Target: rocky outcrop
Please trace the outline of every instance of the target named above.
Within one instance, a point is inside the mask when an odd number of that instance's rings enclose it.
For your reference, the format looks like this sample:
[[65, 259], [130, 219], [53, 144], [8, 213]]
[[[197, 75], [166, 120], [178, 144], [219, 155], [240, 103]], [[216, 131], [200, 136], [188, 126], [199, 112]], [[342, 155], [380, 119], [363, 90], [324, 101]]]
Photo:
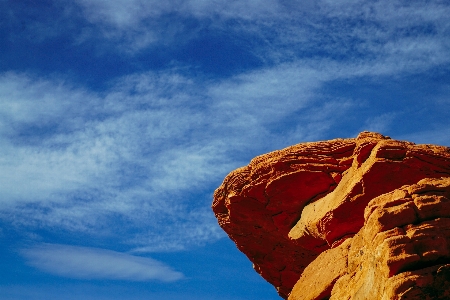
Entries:
[[408, 185], [377, 197], [369, 202], [364, 213], [364, 224], [357, 234], [337, 247], [324, 251], [307, 267], [296, 284], [289, 298], [290, 300], [313, 299], [337, 299], [450, 299], [450, 177], [435, 179], [424, 179], [413, 185]]
[[417, 144], [394, 140], [376, 133], [364, 132], [354, 139], [338, 139], [321, 142], [299, 144], [254, 158], [249, 165], [231, 172], [214, 194], [213, 210], [220, 224], [241, 251], [253, 262], [255, 270], [276, 288], [282, 298], [298, 299], [382, 299], [413, 299], [411, 295], [435, 292], [444, 295], [442, 288], [448, 280], [450, 267], [449, 240], [450, 207], [448, 207], [450, 186], [450, 151], [447, 147]]

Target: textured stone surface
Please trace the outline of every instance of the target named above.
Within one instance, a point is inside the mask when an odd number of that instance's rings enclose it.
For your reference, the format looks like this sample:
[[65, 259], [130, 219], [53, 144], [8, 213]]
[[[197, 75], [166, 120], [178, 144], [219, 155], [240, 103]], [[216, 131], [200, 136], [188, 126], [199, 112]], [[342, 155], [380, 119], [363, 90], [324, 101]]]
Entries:
[[[424, 179], [413, 185], [405, 186], [392, 192], [380, 196], [372, 200], [365, 209], [365, 224], [356, 235], [348, 241], [349, 247], [346, 273], [338, 279], [331, 292], [331, 299], [450, 299], [450, 177], [437, 179]], [[295, 297], [293, 292], [291, 299], [320, 299]], [[340, 255], [338, 248], [330, 250]]]
[[335, 248], [324, 251], [313, 261], [306, 267], [293, 289], [291, 293], [290, 299], [323, 299], [329, 297], [335, 284], [338, 279], [347, 274], [348, 262], [348, 255], [351, 239], [348, 239]]
[[[296, 283], [290, 299], [327, 299], [333, 294], [334, 299], [357, 299], [350, 295], [343, 295], [341, 287], [350, 284], [374, 292], [368, 287], [363, 287], [366, 278], [381, 275], [368, 268], [357, 264], [350, 258], [355, 252], [370, 256], [371, 251], [385, 253], [378, 261], [387, 276], [383, 282], [391, 282], [386, 288], [386, 299], [394, 299], [390, 295], [405, 288], [405, 282], [413, 282], [413, 278], [441, 278], [433, 283], [447, 281], [448, 269], [446, 265], [446, 234], [437, 232], [448, 230], [444, 216], [448, 210], [448, 197], [430, 191], [421, 193], [413, 189], [436, 185], [432, 178], [450, 177], [450, 152], [448, 147], [415, 144], [408, 142], [396, 141], [376, 133], [364, 132], [354, 139], [337, 139], [329, 141], [299, 144], [257, 157], [251, 161], [249, 165], [231, 172], [214, 194], [213, 209], [220, 225], [241, 250], [254, 264], [255, 271], [276, 287], [282, 297], [287, 298]], [[422, 241], [425, 232], [431, 232], [429, 236], [442, 236], [435, 241]], [[434, 261], [435, 257], [443, 263], [436, 269], [425, 261]], [[409, 269], [405, 265], [425, 265], [425, 269]], [[374, 248], [364, 252], [369, 237]], [[425, 245], [433, 245], [441, 250], [427, 249]], [[418, 294], [420, 288], [406, 288]], [[408, 256], [402, 257], [403, 250]]]

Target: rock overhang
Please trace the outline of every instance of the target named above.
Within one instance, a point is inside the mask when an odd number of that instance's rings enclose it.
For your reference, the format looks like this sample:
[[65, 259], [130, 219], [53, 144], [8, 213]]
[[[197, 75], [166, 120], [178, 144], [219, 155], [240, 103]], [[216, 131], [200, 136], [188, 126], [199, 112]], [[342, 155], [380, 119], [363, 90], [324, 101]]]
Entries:
[[307, 266], [323, 252], [333, 247], [338, 247], [347, 239], [357, 234], [364, 224], [364, 213], [367, 205], [372, 199], [408, 184], [414, 184], [424, 178], [435, 178], [450, 175], [450, 153], [447, 147], [428, 145], [417, 145], [411, 142], [397, 141], [377, 133], [363, 132], [356, 138], [334, 140], [300, 144], [253, 158], [249, 165], [231, 172], [214, 194], [213, 209], [220, 224], [241, 251], [253, 262], [255, 270], [264, 278], [276, 287], [280, 295], [286, 298]]

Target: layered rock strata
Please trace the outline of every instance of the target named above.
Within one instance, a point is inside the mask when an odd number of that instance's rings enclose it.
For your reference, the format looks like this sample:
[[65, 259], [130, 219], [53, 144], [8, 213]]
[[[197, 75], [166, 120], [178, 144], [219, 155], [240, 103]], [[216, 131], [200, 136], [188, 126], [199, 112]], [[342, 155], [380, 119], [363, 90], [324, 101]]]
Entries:
[[354, 139], [337, 139], [329, 141], [299, 144], [254, 158], [249, 165], [231, 172], [214, 194], [213, 209], [220, 225], [241, 250], [253, 262], [255, 270], [275, 287], [282, 298], [300, 299], [382, 299], [412, 299], [420, 294], [435, 293], [444, 295], [450, 269], [449, 238], [450, 207], [448, 207], [450, 184], [450, 150], [446, 147], [430, 145], [418, 145], [409, 142], [393, 140], [378, 133], [364, 132]]

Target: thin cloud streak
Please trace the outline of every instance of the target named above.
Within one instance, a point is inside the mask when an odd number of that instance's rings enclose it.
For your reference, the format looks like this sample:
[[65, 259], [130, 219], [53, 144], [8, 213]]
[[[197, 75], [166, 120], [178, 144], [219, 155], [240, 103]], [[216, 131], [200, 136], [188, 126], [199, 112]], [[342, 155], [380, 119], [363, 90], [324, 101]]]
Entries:
[[[118, 214], [126, 220], [133, 232], [145, 225], [149, 230], [148, 234], [139, 229], [137, 235], [127, 241], [142, 249], [179, 249], [222, 237], [213, 218], [194, 220], [180, 217], [209, 206], [210, 191], [203, 191], [213, 183], [218, 183], [228, 171], [248, 162], [237, 158], [250, 149], [265, 152], [305, 140], [319, 139], [339, 118], [341, 114], [355, 106], [353, 99], [323, 99], [320, 90], [330, 82], [365, 77], [398, 76], [416, 71], [410, 64], [385, 61], [358, 61], [351, 63], [333, 61], [328, 59], [304, 60], [240, 74], [228, 79], [200, 83], [173, 70], [128, 75], [113, 82], [110, 89], [99, 94], [56, 80], [38, 80], [30, 76], [8, 73], [0, 77], [0, 96], [3, 125], [1, 154], [2, 178], [1, 184], [2, 202], [1, 215], [7, 219], [13, 217], [15, 224], [49, 227], [57, 226], [69, 230], [101, 235], [110, 235], [117, 231], [111, 218]], [[161, 225], [165, 218], [174, 219], [175, 228], [186, 226], [198, 235], [183, 236]], [[392, 114], [366, 121], [374, 128], [387, 129], [396, 117]], [[295, 126], [281, 134], [273, 126], [287, 119], [295, 120]], [[187, 203], [184, 193], [202, 193], [198, 204]], [[35, 130], [43, 126], [56, 129], [43, 136]], [[164, 244], [154, 243], [156, 232], [165, 237]], [[434, 64], [423, 60], [419, 69], [431, 68]], [[269, 147], [264, 143], [268, 138], [274, 142]], [[152, 243], [147, 245], [137, 242], [140, 240]]]
[[[242, 3], [217, 1], [212, 3], [189, 1], [190, 8], [182, 13], [199, 18], [210, 18], [209, 13], [221, 15], [220, 22], [228, 18], [240, 19], [229, 29], [245, 31], [250, 20], [249, 34], [264, 34], [259, 38], [271, 40], [273, 48], [259, 47], [262, 56], [280, 55], [293, 44], [299, 47], [286, 62], [238, 74], [225, 79], [208, 80], [190, 77], [189, 70], [169, 70], [126, 75], [110, 82], [110, 88], [98, 93], [53, 78], [39, 79], [27, 74], [5, 73], [0, 76], [0, 162], [2, 169], [0, 187], [2, 198], [0, 213], [5, 218], [13, 218], [15, 224], [47, 227], [60, 226], [68, 230], [101, 234], [113, 234], [112, 217], [118, 214], [126, 220], [134, 232], [144, 224], [150, 229], [148, 233], [139, 233], [132, 240], [154, 241], [155, 232], [161, 232], [164, 218], [177, 220], [177, 225], [190, 227], [199, 237], [191, 236], [180, 239], [176, 231], [165, 230], [169, 246], [137, 243], [132, 246], [149, 249], [166, 248], [182, 249], [187, 245], [220, 237], [213, 219], [196, 221], [180, 218], [208, 205], [211, 189], [229, 170], [247, 163], [243, 158], [250, 150], [257, 154], [286, 146], [295, 142], [318, 139], [339, 120], [339, 116], [357, 105], [354, 99], [329, 99], [320, 91], [332, 82], [367, 78], [400, 77], [427, 71], [449, 63], [448, 48], [448, 21], [441, 12], [431, 13], [443, 8], [437, 4], [426, 7], [420, 4], [402, 8], [402, 22], [397, 22], [380, 4], [370, 4], [369, 8], [361, 10], [361, 1], [351, 1], [310, 3], [288, 14], [281, 4], [254, 10], [246, 16], [235, 13], [241, 5], [260, 7], [258, 0]], [[90, 23], [100, 26], [107, 24], [102, 30], [125, 30], [129, 32], [148, 18], [157, 18], [178, 8], [173, 3], [153, 6], [143, 1], [95, 1], [79, 0]], [[394, 112], [367, 119], [366, 126], [375, 129], [388, 129], [398, 115]], [[339, 59], [323, 55], [297, 57], [299, 54], [317, 48], [319, 42], [324, 53], [343, 53]], [[197, 193], [201, 201], [192, 206], [183, 195]], [[277, 124], [290, 120], [296, 125], [280, 132]], [[275, 28], [274, 24], [290, 29], [288, 34]], [[362, 18], [367, 21], [361, 26], [350, 25]], [[137, 10], [136, 18], [128, 17]], [[273, 142], [270, 146], [266, 145], [267, 138]], [[305, 14], [306, 18], [297, 18], [298, 14]], [[417, 32], [407, 32], [414, 27]], [[360, 10], [362, 15], [353, 13]]]
[[166, 282], [172, 282], [184, 278], [183, 274], [174, 270], [161, 262], [147, 257], [141, 257], [103, 249], [51, 244], [44, 244], [28, 249], [22, 250], [21, 253], [27, 260], [28, 264], [44, 272], [64, 277], [83, 279], [112, 280], [145, 281], [156, 280]]
[[[349, 61], [364, 56], [379, 59], [400, 51], [411, 50], [415, 53], [402, 53], [408, 56], [424, 55], [445, 56], [449, 48], [449, 20], [450, 8], [441, 1], [417, 1], [405, 3], [404, 1], [316, 1], [288, 2], [279, 0], [263, 1], [230, 1], [220, 0], [214, 1], [192, 0], [187, 1], [171, 0], [167, 1], [115, 0], [108, 1], [98, 0], [68, 0], [61, 3], [55, 1], [43, 15], [33, 10], [29, 12], [32, 25], [26, 27], [26, 34], [16, 29], [20, 25], [15, 6], [9, 7], [5, 4], [5, 21], [17, 38], [25, 36], [35, 42], [60, 36], [70, 31], [75, 48], [95, 41], [97, 45], [104, 45], [96, 49], [99, 55], [114, 48], [118, 52], [132, 55], [143, 52], [155, 46], [173, 47], [187, 44], [199, 38], [204, 31], [223, 32], [245, 36], [248, 49], [263, 62], [270, 63], [290, 62], [303, 57], [314, 57], [318, 55]], [[235, 43], [232, 38], [225, 43]], [[433, 50], [427, 45], [437, 45]]]
[[[78, 0], [77, 3], [82, 7], [86, 19], [97, 27], [106, 39], [116, 40], [119, 49], [128, 48], [127, 53], [139, 52], [146, 48], [159, 43], [168, 44], [188, 42], [197, 38], [202, 29], [231, 31], [246, 35], [250, 45], [253, 39], [259, 40], [258, 47], [252, 51], [263, 60], [291, 61], [319, 48], [329, 56], [340, 54], [341, 59], [354, 59], [366, 54], [380, 58], [400, 49], [410, 42], [417, 45], [414, 50], [418, 54], [431, 51], [433, 55], [445, 55], [449, 45], [448, 38], [449, 8], [438, 1], [416, 1], [407, 5], [400, 1], [326, 1], [289, 3], [274, 0], [270, 2], [252, 1], [167, 1], [163, 3], [152, 1], [121, 1]], [[197, 28], [187, 28], [183, 21], [174, 22], [166, 19], [171, 15], [176, 15], [183, 20], [197, 20]], [[433, 49], [422, 49], [424, 37], [437, 46]]]

